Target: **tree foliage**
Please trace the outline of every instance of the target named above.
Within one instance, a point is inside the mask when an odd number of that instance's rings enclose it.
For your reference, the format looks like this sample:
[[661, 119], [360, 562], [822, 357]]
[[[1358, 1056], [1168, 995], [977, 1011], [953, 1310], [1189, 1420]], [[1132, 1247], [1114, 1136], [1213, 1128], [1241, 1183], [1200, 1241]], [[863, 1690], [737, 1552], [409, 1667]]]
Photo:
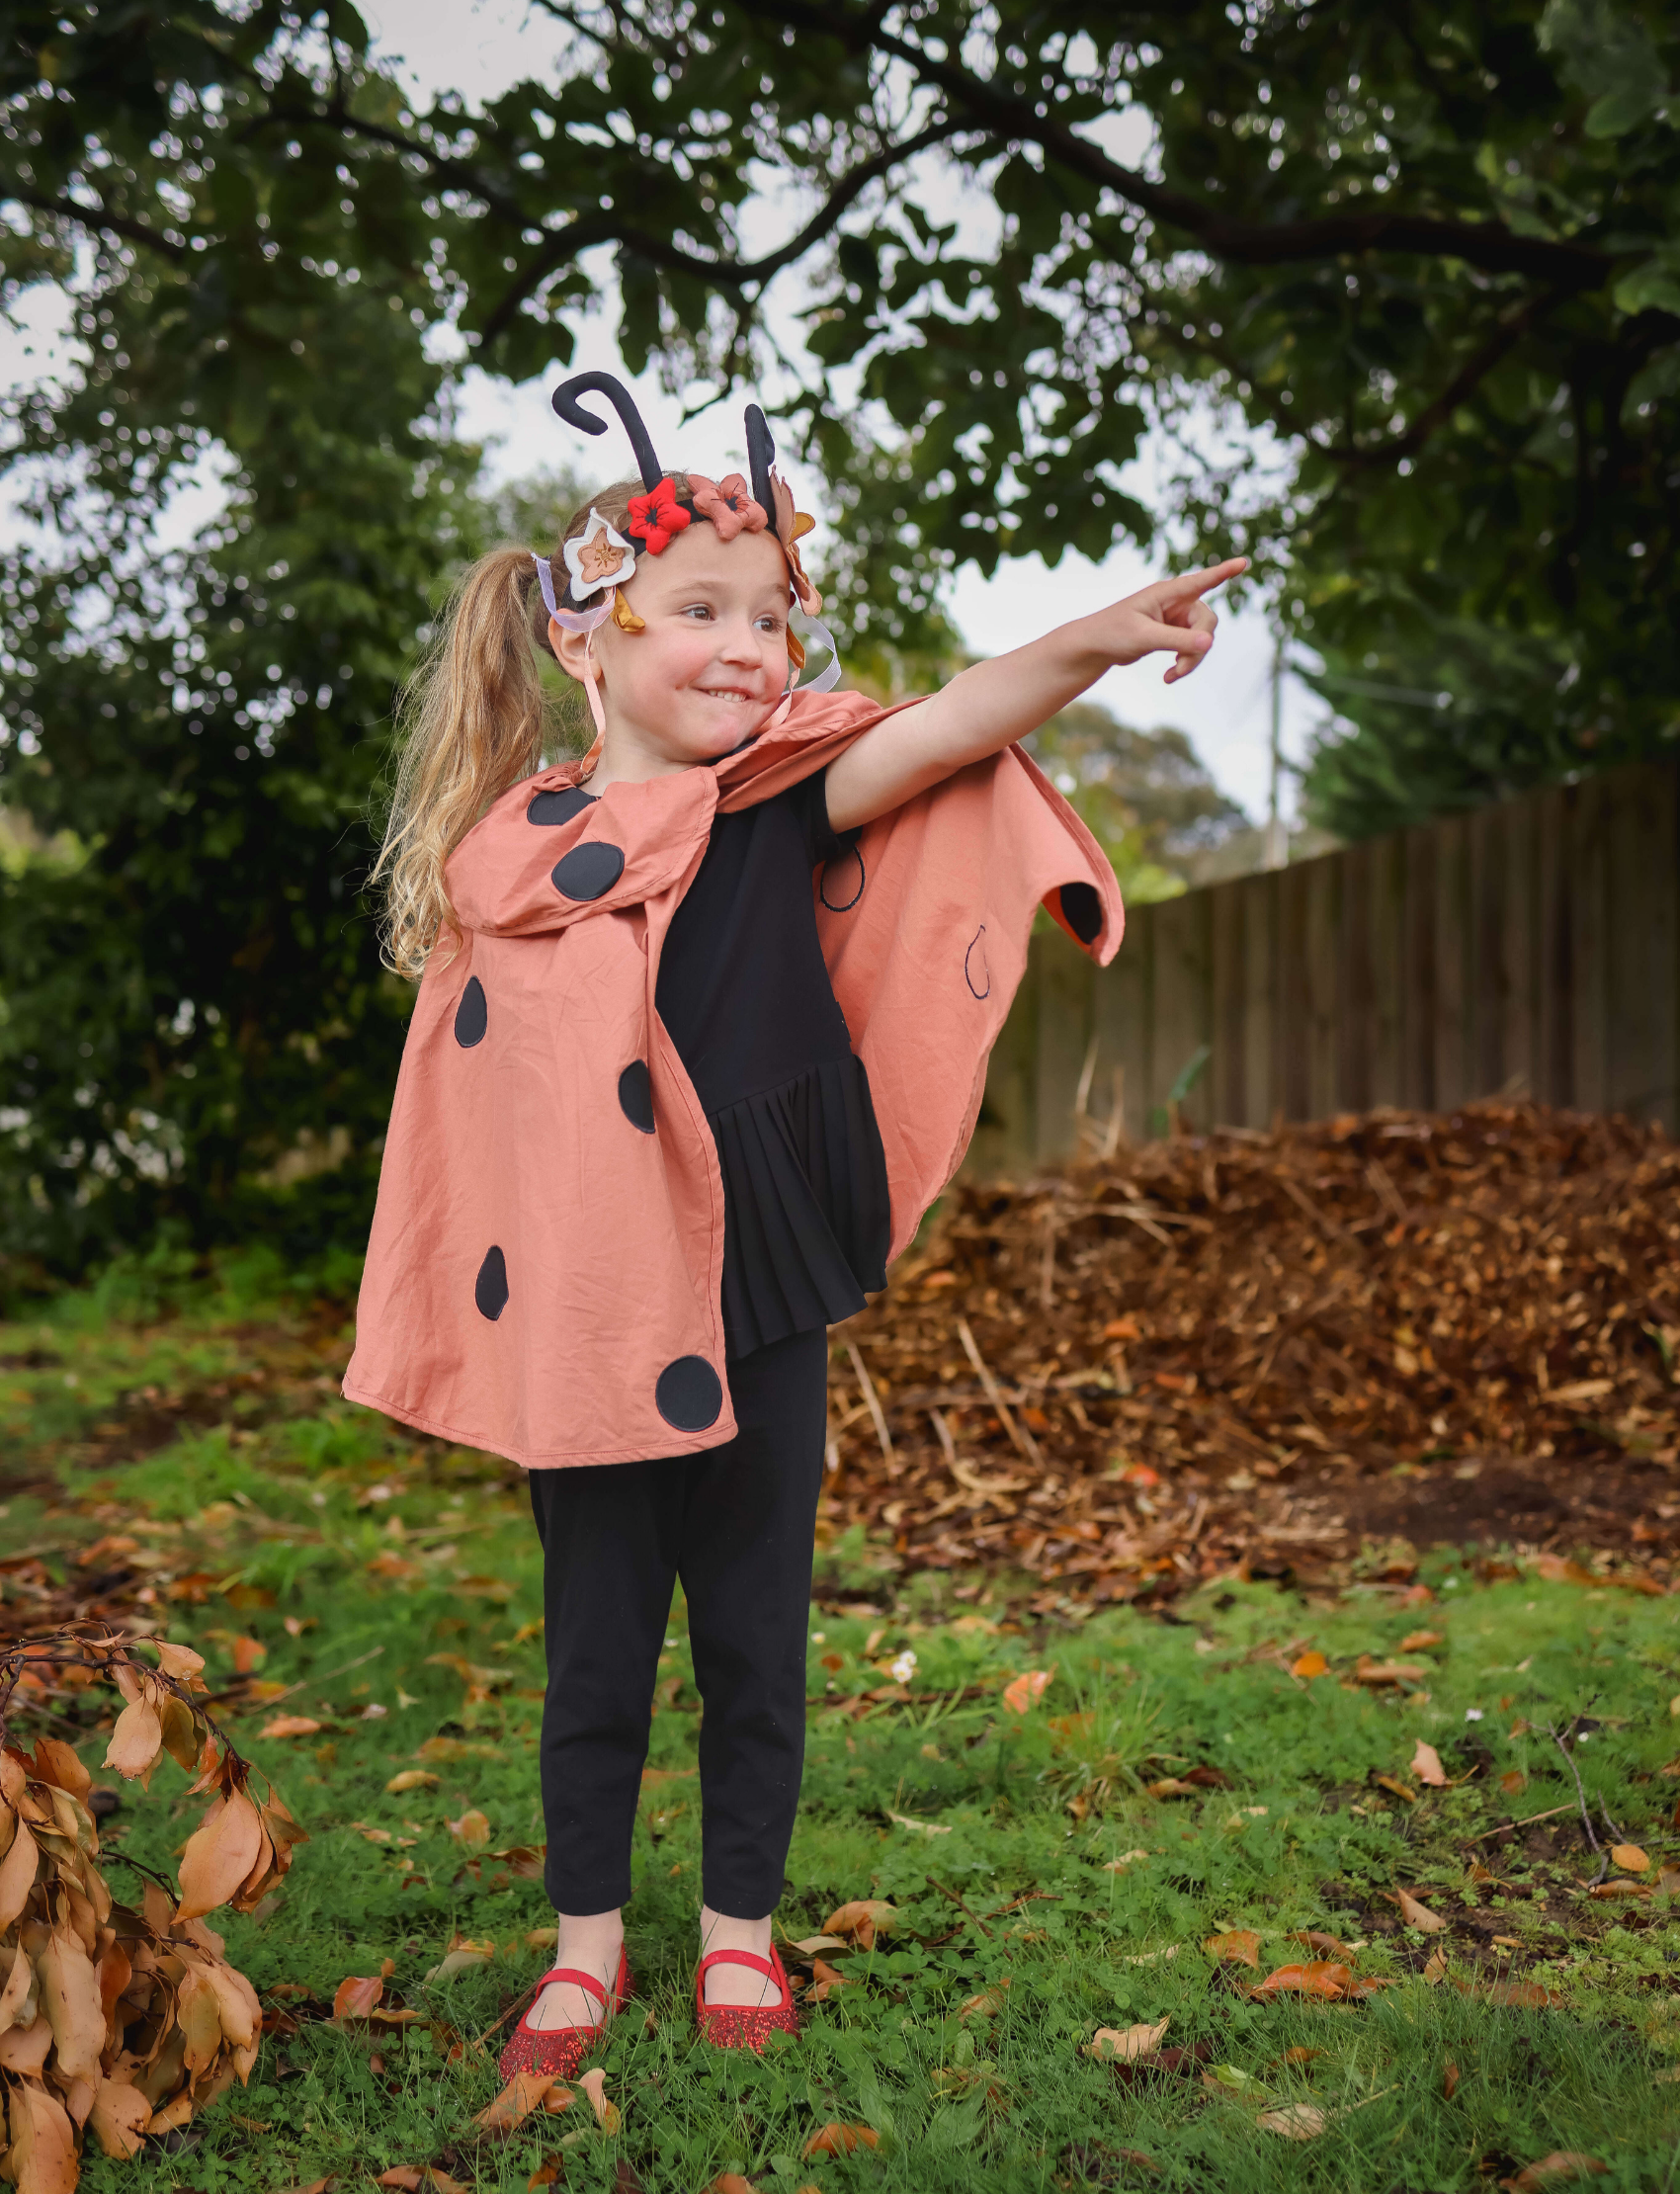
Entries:
[[[535, 0], [569, 32], [562, 67], [472, 112], [454, 95], [419, 113], [373, 67], [352, 7], [16, 1], [0, 12], [5, 294], [49, 281], [71, 292], [86, 364], [16, 407], [11, 448], [44, 529], [10, 564], [0, 611], [0, 799], [86, 850], [74, 874], [34, 864], [9, 885], [0, 967], [18, 1245], [62, 1262], [176, 1213], [200, 1235], [243, 1222], [261, 1182], [342, 1155], [331, 1194], [364, 1199], [400, 1033], [402, 997], [380, 978], [359, 885], [381, 721], [436, 583], [484, 524], [448, 422], [453, 355], [520, 380], [567, 362], [581, 317], [612, 292], [630, 369], [652, 362], [698, 405], [747, 380], [774, 387], [784, 435], [829, 481], [838, 541], [830, 565], [854, 661], [940, 644], [939, 587], [956, 564], [1147, 539], [1163, 517], [1182, 555], [1216, 545], [1253, 551], [1345, 723], [1307, 787], [1318, 813], [1345, 832], [1376, 828], [1662, 744], [1676, 724], [1674, 462], [1680, 395], [1676, 19], [1653, 0], [1398, 0], [1379, 11], [1289, 0], [1148, 5], [626, 0], [612, 7]], [[212, 466], [227, 479], [226, 514], [183, 549], [156, 531], [174, 482]], [[1166, 428], [1178, 469], [1146, 509], [1127, 468], [1150, 426]]]

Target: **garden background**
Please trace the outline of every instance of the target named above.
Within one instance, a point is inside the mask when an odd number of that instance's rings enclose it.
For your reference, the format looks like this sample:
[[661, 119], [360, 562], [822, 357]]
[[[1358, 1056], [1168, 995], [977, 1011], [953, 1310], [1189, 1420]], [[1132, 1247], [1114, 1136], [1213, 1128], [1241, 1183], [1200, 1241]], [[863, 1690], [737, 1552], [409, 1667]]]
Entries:
[[[954, 1192], [881, 1303], [837, 1337], [811, 1677], [812, 1764], [785, 1917], [810, 2009], [798, 2051], [717, 2071], [687, 2031], [694, 1707], [678, 1608], [641, 1821], [633, 1942], [648, 1992], [606, 2047], [606, 2087], [491, 2121], [493, 2025], [540, 1966], [530, 1757], [542, 1664], [532, 1549], [512, 1472], [352, 1412], [335, 1395], [409, 991], [381, 970], [368, 889], [395, 699], [462, 561], [495, 539], [539, 540], [590, 474], [557, 434], [511, 462], [463, 432], [466, 383], [546, 384], [606, 331], [724, 458], [749, 388], [822, 510], [823, 582], [854, 682], [899, 693], [960, 662], [956, 588], [1069, 555], [1245, 553], [1289, 670], [1323, 706], [1291, 806], [1301, 823], [1350, 845], [1674, 754], [1680, 39], [1659, 7], [1578, 0], [1410, 8], [532, 5], [557, 59], [489, 100], [415, 92], [350, 6], [0, 7], [0, 250], [7, 311], [59, 334], [5, 401], [10, 519], [0, 596], [0, 1706], [33, 1766], [4, 1805], [101, 1875], [162, 1960], [216, 1961], [145, 1914], [140, 1867], [175, 1887], [192, 1818], [172, 1764], [142, 1793], [103, 1766], [120, 1701], [37, 1640], [66, 1624], [197, 1650], [223, 1782], [245, 1752], [271, 1773], [310, 1840], [226, 1922], [227, 1955], [259, 1989], [260, 2046], [226, 1983], [213, 2045], [124, 1983], [77, 2041], [60, 1974], [111, 1949], [47, 1864], [0, 1930], [10, 2171], [33, 2194], [76, 2173], [48, 2151], [151, 2025], [158, 2118], [129, 2162], [87, 2152], [89, 2185], [534, 2184], [1047, 2185], [1666, 2185], [1674, 2170], [1672, 1692], [1674, 1153], [1651, 1122], [1547, 1113], [1491, 1086], [1484, 1105], [1222, 1132], [1166, 1088], [1157, 1143], [1133, 1143], [1077, 1089], [1068, 1166]], [[1035, 742], [1143, 900], [1260, 862], [1262, 834], [1143, 701], [1068, 711]], [[209, 2102], [217, 2066], [254, 2047], [249, 2085]]]

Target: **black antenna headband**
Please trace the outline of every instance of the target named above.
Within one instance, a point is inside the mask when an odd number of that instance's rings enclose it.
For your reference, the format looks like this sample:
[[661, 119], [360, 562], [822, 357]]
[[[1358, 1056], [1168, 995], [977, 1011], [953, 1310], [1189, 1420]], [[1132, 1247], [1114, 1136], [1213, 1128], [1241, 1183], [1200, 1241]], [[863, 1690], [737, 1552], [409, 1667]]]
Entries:
[[[665, 477], [644, 423], [629, 390], [617, 377], [599, 370], [571, 377], [554, 390], [550, 401], [556, 414], [571, 427], [592, 436], [607, 432], [607, 422], [576, 400], [581, 394], [593, 392], [604, 395], [616, 410], [630, 440], [645, 491], [651, 494]], [[776, 449], [761, 407], [749, 404], [744, 415], [753, 498], [765, 512], [771, 532], [779, 535], [770, 471]]]

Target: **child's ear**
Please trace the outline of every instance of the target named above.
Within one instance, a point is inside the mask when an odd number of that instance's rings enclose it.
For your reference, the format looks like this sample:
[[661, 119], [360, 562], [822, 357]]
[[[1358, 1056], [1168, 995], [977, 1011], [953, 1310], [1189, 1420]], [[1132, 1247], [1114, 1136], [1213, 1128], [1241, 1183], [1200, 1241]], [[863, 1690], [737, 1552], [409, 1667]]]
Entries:
[[582, 667], [586, 648], [586, 636], [569, 631], [561, 626], [555, 618], [549, 617], [547, 634], [550, 646], [561, 668], [580, 683], [584, 682]]

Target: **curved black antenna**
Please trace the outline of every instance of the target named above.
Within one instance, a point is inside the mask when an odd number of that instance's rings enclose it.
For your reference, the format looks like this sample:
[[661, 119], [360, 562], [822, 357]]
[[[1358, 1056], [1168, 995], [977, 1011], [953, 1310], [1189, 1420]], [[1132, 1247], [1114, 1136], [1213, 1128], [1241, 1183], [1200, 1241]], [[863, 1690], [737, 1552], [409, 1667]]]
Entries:
[[567, 424], [587, 434], [598, 435], [607, 431], [606, 422], [577, 402], [577, 396], [588, 391], [603, 394], [615, 408], [630, 442], [645, 490], [652, 492], [664, 475], [644, 424], [630, 392], [618, 378], [605, 372], [588, 372], [569, 378], [554, 390], [550, 401], [555, 412]]
[[762, 410], [757, 404], [748, 404], [745, 413], [745, 428], [753, 496], [768, 517], [771, 532], [777, 531], [775, 503], [770, 480], [770, 468], [775, 457], [775, 445]]

